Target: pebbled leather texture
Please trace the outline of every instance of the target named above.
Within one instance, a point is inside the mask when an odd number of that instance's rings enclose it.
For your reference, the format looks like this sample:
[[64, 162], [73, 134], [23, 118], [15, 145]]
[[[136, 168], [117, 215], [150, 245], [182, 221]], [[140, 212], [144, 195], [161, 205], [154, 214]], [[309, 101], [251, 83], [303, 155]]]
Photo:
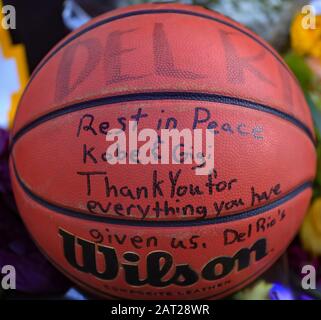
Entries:
[[[36, 69], [20, 103], [14, 126], [10, 164], [14, 190], [21, 215], [37, 244], [54, 264], [73, 280], [90, 291], [107, 298], [150, 299], [180, 299], [221, 298], [250, 283], [279, 257], [296, 233], [309, 204], [316, 167], [313, 126], [310, 112], [295, 78], [282, 59], [264, 40], [230, 19], [199, 7], [174, 4], [149, 4], [120, 9], [99, 17], [72, 33], [52, 50]], [[192, 164], [108, 165], [104, 159], [107, 146], [106, 133], [109, 129], [125, 127], [128, 136], [128, 122], [139, 116], [139, 129], [150, 128], [157, 130], [176, 124], [178, 129], [214, 129], [215, 170], [208, 176], [196, 176]]]

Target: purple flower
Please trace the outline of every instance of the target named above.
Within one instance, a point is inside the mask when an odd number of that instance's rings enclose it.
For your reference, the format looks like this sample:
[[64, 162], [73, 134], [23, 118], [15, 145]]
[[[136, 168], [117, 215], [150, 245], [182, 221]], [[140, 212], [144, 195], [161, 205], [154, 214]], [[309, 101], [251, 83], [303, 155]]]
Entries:
[[9, 141], [9, 137], [8, 132], [0, 128], [0, 193], [6, 193], [10, 191], [11, 189], [11, 185], [9, 176], [8, 163], [9, 152], [8, 149]]
[[310, 265], [314, 266], [316, 271], [317, 285], [321, 286], [321, 257], [312, 256], [312, 255], [307, 252], [302, 248], [298, 239], [296, 239], [290, 246], [287, 251], [288, 255], [289, 266], [291, 270], [298, 278], [302, 278], [302, 267], [306, 265]]
[[272, 300], [295, 300], [294, 294], [292, 292], [289, 288], [278, 283], [275, 283], [271, 289], [270, 288], [269, 297]]
[[16, 270], [16, 287], [18, 291], [29, 293], [63, 293], [69, 288], [69, 281], [48, 262], [35, 246], [28, 234], [17, 212], [11, 187], [8, 163], [9, 155], [9, 136], [8, 132], [0, 128], [0, 235], [0, 267], [7, 265], [13, 265]]

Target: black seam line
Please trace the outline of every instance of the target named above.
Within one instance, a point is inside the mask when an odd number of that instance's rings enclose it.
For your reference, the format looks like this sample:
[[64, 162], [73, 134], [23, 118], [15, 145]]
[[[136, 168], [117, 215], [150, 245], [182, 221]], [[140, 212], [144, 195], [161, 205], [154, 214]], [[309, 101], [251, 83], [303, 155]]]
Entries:
[[140, 15], [155, 14], [178, 14], [194, 16], [211, 20], [222, 24], [232, 28], [244, 34], [250, 38], [270, 52], [285, 69], [297, 83], [297, 80], [284, 62], [272, 49], [259, 39], [241, 28], [226, 21], [204, 14], [186, 10], [170, 9], [157, 9], [153, 10], [142, 10], [134, 11], [107, 18], [97, 22], [91, 25], [75, 34], [59, 45], [54, 49], [43, 59], [35, 70], [32, 74], [26, 87], [27, 89], [31, 82], [48, 61], [58, 52], [64, 47], [71, 42], [87, 32], [101, 26], [111, 22], [126, 18]]
[[248, 108], [271, 114], [287, 121], [293, 124], [300, 129], [307, 135], [314, 145], [316, 144], [312, 133], [308, 127], [302, 122], [293, 116], [269, 106], [263, 104], [240, 98], [214, 94], [191, 92], [143, 92], [139, 93], [122, 95], [106, 97], [90, 100], [69, 105], [58, 110], [53, 111], [41, 116], [27, 124], [19, 130], [17, 132], [13, 137], [11, 143], [11, 149], [18, 139], [26, 133], [41, 124], [45, 122], [66, 114], [101, 106], [127, 102], [141, 101], [170, 100], [177, 100], [200, 101], [213, 102]]
[[312, 182], [305, 182], [284, 196], [264, 206], [228, 216], [217, 217], [209, 219], [199, 220], [201, 219], [182, 221], [166, 221], [144, 220], [122, 220], [118, 218], [99, 216], [67, 208], [61, 207], [55, 204], [51, 203], [32, 192], [24, 183], [21, 179], [18, 173], [13, 159], [12, 158], [15, 175], [20, 186], [27, 195], [38, 204], [54, 212], [79, 219], [84, 220], [95, 221], [109, 224], [146, 227], [180, 227], [219, 224], [248, 218], [259, 215], [278, 207], [283, 204], [292, 199], [307, 189], [312, 188]]

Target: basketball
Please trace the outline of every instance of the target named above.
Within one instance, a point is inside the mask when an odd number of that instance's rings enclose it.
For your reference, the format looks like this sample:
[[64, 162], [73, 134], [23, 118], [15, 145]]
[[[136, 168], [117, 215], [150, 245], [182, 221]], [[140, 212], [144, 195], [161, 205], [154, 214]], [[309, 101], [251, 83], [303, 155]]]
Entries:
[[[196, 6], [163, 3], [140, 5], [114, 10], [92, 20], [66, 37], [51, 50], [34, 71], [19, 104], [11, 137], [10, 169], [14, 192], [20, 214], [35, 243], [51, 263], [79, 286], [94, 295], [109, 299], [218, 299], [229, 295], [250, 283], [265, 271], [280, 257], [296, 234], [309, 205], [316, 168], [315, 136], [310, 111], [296, 78], [276, 51], [256, 34], [221, 14]], [[171, 130], [177, 137], [166, 157], [164, 144]], [[168, 159], [175, 154], [179, 158], [176, 162]], [[191, 145], [186, 139], [193, 137]], [[203, 140], [197, 139], [204, 133]]]

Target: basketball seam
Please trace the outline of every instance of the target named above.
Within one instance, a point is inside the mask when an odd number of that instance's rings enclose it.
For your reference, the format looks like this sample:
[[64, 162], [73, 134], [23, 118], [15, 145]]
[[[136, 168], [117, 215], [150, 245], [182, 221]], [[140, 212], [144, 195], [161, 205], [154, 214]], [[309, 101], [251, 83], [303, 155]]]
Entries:
[[67, 114], [87, 109], [125, 102], [166, 100], [199, 101], [213, 102], [246, 108], [270, 114], [287, 121], [291, 123], [304, 132], [315, 146], [316, 144], [313, 134], [305, 124], [295, 117], [291, 115], [267, 105], [240, 98], [216, 94], [192, 92], [143, 92], [139, 93], [114, 96], [102, 97], [65, 106], [63, 108], [52, 111], [33, 120], [18, 130], [12, 137], [10, 151], [19, 138], [29, 131], [41, 124]]
[[255, 42], [260, 45], [273, 55], [275, 59], [279, 62], [292, 78], [298, 86], [298, 82], [296, 78], [285, 63], [282, 60], [274, 50], [267, 45], [258, 38], [248, 32], [237, 26], [231, 23], [209, 15], [186, 10], [178, 9], [157, 9], [153, 10], [151, 9], [149, 10], [141, 10], [125, 13], [115, 16], [109, 17], [92, 24], [73, 35], [68, 38], [55, 48], [53, 48], [43, 60], [39, 64], [33, 72], [30, 77], [20, 101], [19, 105], [20, 105], [24, 97], [26, 91], [35, 77], [51, 58], [62, 49], [71, 42], [87, 32], [93, 30], [93, 29], [109, 23], [115, 21], [125, 18], [147, 14], [161, 14], [166, 13], [179, 14], [183, 14], [193, 16], [210, 20], [217, 22], [236, 30], [243, 34], [247, 36]]
[[24, 192], [30, 198], [40, 205], [54, 212], [75, 218], [85, 220], [109, 223], [109, 224], [133, 226], [148, 227], [177, 227], [196, 226], [216, 224], [226, 223], [244, 219], [259, 215], [276, 208], [281, 205], [294, 198], [305, 190], [312, 188], [313, 183], [310, 181], [305, 182], [283, 196], [261, 207], [252, 209], [228, 216], [215, 217], [210, 219], [182, 220], [177, 220], [173, 221], [169, 220], [165, 221], [145, 220], [130, 220], [126, 219], [122, 220], [118, 218], [91, 215], [87, 213], [68, 208], [64, 208], [50, 202], [37, 195], [27, 187], [18, 174], [13, 157], [11, 157], [14, 173], [18, 183]]
[[245, 30], [229, 22], [206, 14], [180, 9], [148, 9], [142, 10], [133, 11], [109, 17], [94, 23], [85, 28], [73, 35], [72, 35], [62, 43], [52, 50], [40, 63], [36, 68], [30, 78], [30, 83], [38, 73], [52, 57], [67, 45], [87, 32], [106, 24], [115, 21], [130, 17], [149, 14], [178, 14], [194, 16], [206, 19], [211, 20], [224, 25], [236, 30], [245, 35], [260, 45], [273, 55], [276, 60], [284, 67], [293, 79], [297, 82], [297, 80], [287, 66], [273, 49], [271, 48], [258, 38]]

